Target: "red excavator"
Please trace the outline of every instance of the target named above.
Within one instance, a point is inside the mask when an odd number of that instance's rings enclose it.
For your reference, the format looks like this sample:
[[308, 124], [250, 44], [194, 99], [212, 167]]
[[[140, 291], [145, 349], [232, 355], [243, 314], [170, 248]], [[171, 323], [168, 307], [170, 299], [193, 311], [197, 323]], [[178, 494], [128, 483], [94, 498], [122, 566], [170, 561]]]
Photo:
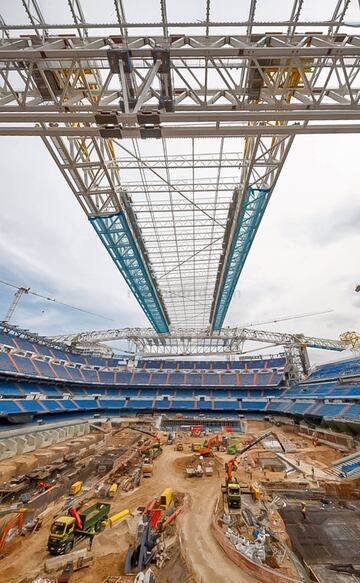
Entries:
[[216, 444], [217, 448], [219, 444], [219, 437], [220, 436], [216, 435], [203, 443], [203, 448], [199, 450], [199, 454], [202, 456], [209, 456], [213, 455], [213, 449], [212, 449], [215, 444]]

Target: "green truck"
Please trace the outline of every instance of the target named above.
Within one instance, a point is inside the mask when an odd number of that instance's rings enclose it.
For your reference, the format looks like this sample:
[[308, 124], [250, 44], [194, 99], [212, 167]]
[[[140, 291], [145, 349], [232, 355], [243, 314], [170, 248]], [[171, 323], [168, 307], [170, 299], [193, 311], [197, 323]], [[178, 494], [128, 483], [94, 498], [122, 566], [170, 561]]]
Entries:
[[51, 527], [47, 545], [48, 550], [51, 554], [58, 555], [69, 553], [77, 543], [85, 538], [94, 536], [94, 534], [104, 529], [104, 524], [107, 520], [110, 509], [110, 504], [101, 503], [97, 503], [79, 512], [75, 507], [69, 508], [69, 515], [57, 517]]

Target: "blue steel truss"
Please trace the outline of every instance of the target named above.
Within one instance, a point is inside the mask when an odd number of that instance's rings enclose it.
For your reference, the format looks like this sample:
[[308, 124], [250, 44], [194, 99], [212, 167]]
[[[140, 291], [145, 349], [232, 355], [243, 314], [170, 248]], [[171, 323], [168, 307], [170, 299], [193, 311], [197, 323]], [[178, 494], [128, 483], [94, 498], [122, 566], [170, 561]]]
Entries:
[[139, 303], [157, 333], [165, 333], [169, 331], [169, 321], [153, 280], [145, 264], [128, 224], [126, 216], [123, 211], [109, 215], [88, 216], [90, 221], [113, 260], [122, 274]]
[[265, 210], [271, 189], [267, 188], [257, 189], [248, 187], [245, 192], [240, 211], [238, 215], [237, 222], [223, 274], [220, 290], [215, 301], [212, 322], [212, 329], [217, 330], [221, 328], [237, 283], [255, 236], [258, 227], [260, 223]]

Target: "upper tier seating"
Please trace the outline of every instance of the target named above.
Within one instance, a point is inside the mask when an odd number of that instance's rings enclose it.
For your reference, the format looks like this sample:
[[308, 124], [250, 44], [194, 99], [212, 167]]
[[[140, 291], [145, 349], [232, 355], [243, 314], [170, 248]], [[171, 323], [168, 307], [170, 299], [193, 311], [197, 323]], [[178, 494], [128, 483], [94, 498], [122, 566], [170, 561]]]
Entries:
[[153, 360], [139, 360], [136, 368], [150, 370], [192, 370], [196, 371], [205, 370], [220, 370], [255, 369], [259, 370], [267, 368], [271, 369], [278, 368], [283, 369], [286, 362], [284, 357], [278, 357], [265, 360], [263, 359], [257, 359], [234, 361], [199, 361]]
[[354, 358], [342, 361], [326, 364], [318, 367], [313, 371], [310, 374], [308, 378], [312, 380], [319, 379], [337, 379], [342, 376], [349, 375], [360, 375], [360, 357], [356, 357], [358, 358]]
[[360, 397], [360, 380], [358, 384], [347, 384], [334, 382], [318, 383], [313, 383], [306, 385], [296, 385], [284, 391], [282, 396], [286, 398], [312, 397], [316, 399], [322, 399], [325, 397], [328, 399], [337, 399], [343, 397], [349, 398], [354, 397], [352, 398]]

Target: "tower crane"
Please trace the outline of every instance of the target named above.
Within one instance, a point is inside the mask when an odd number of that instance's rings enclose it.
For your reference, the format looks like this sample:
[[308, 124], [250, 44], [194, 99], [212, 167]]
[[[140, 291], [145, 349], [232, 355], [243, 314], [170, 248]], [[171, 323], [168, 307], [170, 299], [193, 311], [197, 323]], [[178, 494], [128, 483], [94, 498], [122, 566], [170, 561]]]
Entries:
[[19, 302], [23, 295], [28, 294], [41, 298], [47, 301], [53, 302], [70, 308], [85, 313], [104, 319], [108, 320], [112, 320], [112, 319], [90, 311], [68, 304], [47, 296], [35, 291], [31, 291], [30, 287], [18, 286], [2, 280], [0, 280], [1, 285], [2, 284], [16, 289], [13, 298], [9, 307], [4, 317], [3, 322], [9, 323], [14, 314], [14, 313]]

